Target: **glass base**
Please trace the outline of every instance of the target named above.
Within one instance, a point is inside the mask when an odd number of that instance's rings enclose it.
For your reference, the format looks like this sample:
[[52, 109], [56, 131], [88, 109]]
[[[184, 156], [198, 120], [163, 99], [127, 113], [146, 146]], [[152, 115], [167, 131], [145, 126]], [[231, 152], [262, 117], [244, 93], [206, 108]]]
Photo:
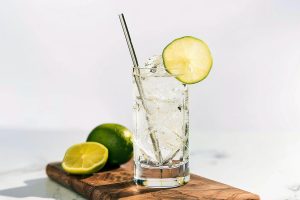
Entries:
[[134, 182], [138, 185], [155, 188], [168, 188], [177, 187], [187, 184], [190, 179], [189, 171], [188, 162], [187, 163], [180, 165], [175, 165], [177, 166], [171, 168], [167, 166], [155, 167], [151, 167], [141, 164], [135, 164], [135, 171]]

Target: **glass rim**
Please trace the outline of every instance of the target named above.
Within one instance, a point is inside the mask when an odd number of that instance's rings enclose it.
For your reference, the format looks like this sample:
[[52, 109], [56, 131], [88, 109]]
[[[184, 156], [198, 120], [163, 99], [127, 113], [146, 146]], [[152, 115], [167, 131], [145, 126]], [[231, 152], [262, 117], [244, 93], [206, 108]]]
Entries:
[[142, 72], [138, 73], [140, 72], [133, 72], [134, 77], [135, 76], [146, 77], [171, 77], [176, 78], [177, 76], [181, 76], [179, 75], [174, 75], [170, 74], [167, 72], [166, 72], [162, 74], [163, 73], [158, 74], [152, 73], [154, 74], [146, 74]]
[[[136, 67], [134, 66], [131, 68], [136, 69], [149, 69], [149, 70], [154, 68], [142, 67]], [[155, 68], [161, 70], [163, 70], [160, 68]], [[164, 69], [166, 68], [162, 68]]]

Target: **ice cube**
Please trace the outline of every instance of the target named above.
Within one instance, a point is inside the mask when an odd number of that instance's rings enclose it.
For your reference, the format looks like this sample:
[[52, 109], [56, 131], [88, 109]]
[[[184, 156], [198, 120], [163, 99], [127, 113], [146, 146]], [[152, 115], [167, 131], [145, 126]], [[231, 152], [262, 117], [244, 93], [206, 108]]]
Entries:
[[145, 63], [144, 66], [145, 68], [149, 68], [150, 70], [150, 72], [155, 73], [158, 71], [164, 70], [164, 67], [162, 57], [161, 55], [155, 55], [157, 56], [153, 56], [149, 58], [148, 59]]

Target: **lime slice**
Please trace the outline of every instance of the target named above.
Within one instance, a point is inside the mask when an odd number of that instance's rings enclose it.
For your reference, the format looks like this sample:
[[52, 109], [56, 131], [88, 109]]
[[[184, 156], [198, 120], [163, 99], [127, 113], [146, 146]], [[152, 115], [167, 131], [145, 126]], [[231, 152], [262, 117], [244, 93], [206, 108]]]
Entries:
[[165, 68], [167, 72], [174, 76], [180, 81], [187, 84], [193, 84], [205, 79], [208, 75], [212, 66], [213, 60], [209, 49], [207, 45], [201, 40], [197, 38], [190, 36], [186, 36], [181, 38], [176, 39], [164, 48], [162, 55]]
[[90, 174], [96, 172], [102, 168], [103, 168], [107, 161], [108, 157], [108, 149], [104, 146], [101, 144], [94, 142], [86, 142], [84, 143], [76, 144], [70, 147], [66, 152], [63, 161], [62, 166], [65, 171], [72, 174]]

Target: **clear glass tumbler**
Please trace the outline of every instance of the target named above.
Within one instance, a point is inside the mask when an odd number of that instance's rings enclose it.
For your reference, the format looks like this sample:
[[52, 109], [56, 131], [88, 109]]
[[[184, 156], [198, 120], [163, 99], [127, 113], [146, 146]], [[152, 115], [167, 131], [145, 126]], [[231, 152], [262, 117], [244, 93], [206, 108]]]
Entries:
[[134, 180], [136, 184], [151, 187], [167, 188], [171, 187], [175, 187], [183, 185], [189, 181], [189, 125], [188, 92], [187, 86], [179, 81], [174, 77], [169, 74], [162, 68], [157, 69], [149, 68], [133, 68], [134, 84], [134, 160], [135, 164], [134, 175]]

